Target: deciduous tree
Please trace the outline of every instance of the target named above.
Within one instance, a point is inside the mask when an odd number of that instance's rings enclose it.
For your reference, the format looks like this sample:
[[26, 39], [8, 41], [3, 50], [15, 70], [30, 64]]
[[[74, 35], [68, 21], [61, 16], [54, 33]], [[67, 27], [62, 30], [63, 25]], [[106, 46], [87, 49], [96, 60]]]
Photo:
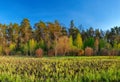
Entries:
[[83, 47], [83, 43], [82, 38], [80, 34], [81, 33], [78, 33], [76, 38], [74, 42], [75, 46], [79, 49], [82, 49]]

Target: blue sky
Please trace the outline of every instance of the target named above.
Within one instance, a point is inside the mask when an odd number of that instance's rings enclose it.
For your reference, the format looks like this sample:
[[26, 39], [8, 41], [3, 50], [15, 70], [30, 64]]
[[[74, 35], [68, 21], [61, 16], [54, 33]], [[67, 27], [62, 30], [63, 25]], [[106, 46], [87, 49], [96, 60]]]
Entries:
[[84, 28], [92, 26], [92, 27], [97, 28], [104, 29], [108, 29], [114, 26], [120, 26], [120, 0], [0, 0], [0, 23], [5, 23], [9, 24], [10, 22], [15, 23], [15, 22], [19, 23], [21, 22], [23, 18], [28, 18], [33, 26], [33, 24], [41, 20], [45, 21], [45, 22], [49, 21], [53, 22], [54, 20], [58, 20], [59, 22], [67, 27], [69, 27], [70, 23], [70, 20], [74, 20], [76, 26], [78, 26], [81, 24], [82, 24]]

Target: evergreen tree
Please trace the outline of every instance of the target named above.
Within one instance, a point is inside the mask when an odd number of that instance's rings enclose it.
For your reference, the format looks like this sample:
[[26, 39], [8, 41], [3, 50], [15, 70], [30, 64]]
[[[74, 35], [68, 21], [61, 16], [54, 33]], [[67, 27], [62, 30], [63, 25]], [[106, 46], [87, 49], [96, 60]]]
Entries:
[[24, 18], [22, 22], [21, 23], [20, 28], [20, 32], [21, 38], [20, 38], [22, 43], [25, 43], [29, 41], [32, 37], [32, 28], [31, 28], [29, 20], [25, 18], [25, 20]]
[[91, 37], [87, 39], [84, 41], [84, 48], [89, 47], [94, 48], [94, 42], [95, 42], [93, 37]]
[[42, 21], [41, 21], [35, 24], [35, 38], [37, 41], [38, 42], [45, 37], [44, 34], [44, 32], [46, 28], [46, 24]]

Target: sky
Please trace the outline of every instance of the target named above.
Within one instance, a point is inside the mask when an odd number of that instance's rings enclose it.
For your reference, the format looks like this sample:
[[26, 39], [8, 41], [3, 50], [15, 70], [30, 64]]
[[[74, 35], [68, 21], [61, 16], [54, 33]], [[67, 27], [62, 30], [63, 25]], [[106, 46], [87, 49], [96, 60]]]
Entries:
[[20, 24], [23, 19], [23, 18], [27, 18], [30, 20], [31, 26], [35, 26], [33, 25], [41, 20], [45, 22], [54, 22], [54, 20], [58, 20], [60, 23], [60, 24], [65, 26], [68, 27], [70, 26], [70, 21], [73, 20], [74, 20], [75, 26], [77, 26], [77, 27], [82, 24], [83, 28], [87, 28], [92, 27], [98, 29], [96, 28], [103, 29], [109, 29], [115, 26], [120, 26], [120, 0], [0, 0], [0, 23], [5, 24], [3, 23], [8, 24], [12, 22], [12, 23], [16, 23]]

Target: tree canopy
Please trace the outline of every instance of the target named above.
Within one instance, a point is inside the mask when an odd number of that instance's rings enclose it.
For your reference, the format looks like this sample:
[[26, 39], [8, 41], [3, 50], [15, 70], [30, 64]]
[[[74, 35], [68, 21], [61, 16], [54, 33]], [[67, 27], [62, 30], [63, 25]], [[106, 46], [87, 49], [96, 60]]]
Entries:
[[[20, 24], [20, 25], [16, 23], [4, 24], [0, 24], [0, 54], [7, 55], [21, 54], [24, 55], [34, 55], [36, 50], [40, 48], [44, 51], [47, 56], [48, 52], [52, 51], [57, 54], [57, 53], [59, 54], [60, 52], [65, 55], [65, 54], [69, 54], [72, 52], [77, 53], [75, 54], [80, 53], [81, 50], [83, 50], [82, 53], [86, 48], [90, 47], [89, 50], [92, 50], [97, 51], [96, 55], [101, 53], [103, 49], [107, 49], [108, 51], [113, 49], [118, 51], [119, 53], [120, 49], [120, 27], [116, 26], [106, 31], [99, 29], [94, 29], [93, 27], [87, 28], [89, 29], [79, 29], [79, 27], [76, 27], [73, 20], [71, 21], [70, 22], [70, 27], [66, 27], [61, 25], [59, 21], [55, 20], [54, 22], [47, 22], [41, 21], [37, 22], [32, 28], [29, 19], [25, 18], [25, 20], [24, 18]], [[82, 24], [81, 27], [82, 28]], [[93, 49], [90, 49], [91, 48]]]

